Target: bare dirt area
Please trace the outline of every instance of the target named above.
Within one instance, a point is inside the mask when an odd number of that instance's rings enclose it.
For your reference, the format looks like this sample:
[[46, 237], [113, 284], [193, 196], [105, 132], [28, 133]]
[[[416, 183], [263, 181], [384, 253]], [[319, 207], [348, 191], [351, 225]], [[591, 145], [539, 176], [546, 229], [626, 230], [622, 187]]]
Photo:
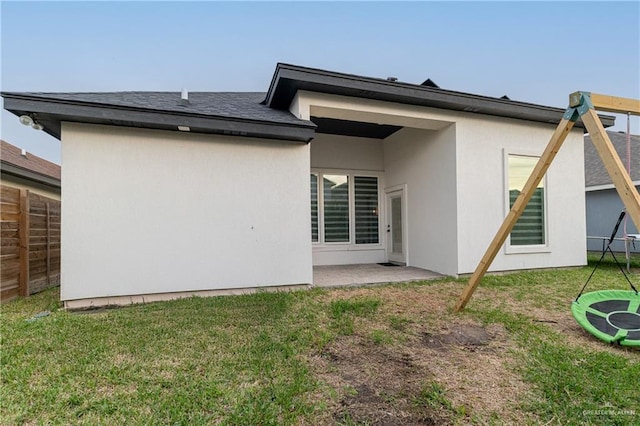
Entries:
[[[392, 287], [375, 289], [375, 296], [385, 302], [373, 318], [358, 318], [353, 335], [340, 337], [325, 348], [315, 362], [315, 369], [320, 379], [338, 392], [331, 423], [383, 425], [420, 425], [476, 422], [480, 419], [498, 418], [503, 422], [521, 424], [533, 420], [518, 410], [518, 404], [527, 392], [527, 386], [509, 367], [512, 351], [517, 350], [502, 326], [493, 324], [485, 326], [451, 313], [451, 302], [460, 289], [456, 284], [439, 283], [437, 287]], [[356, 288], [328, 293], [329, 300], [365, 298], [373, 295], [369, 288]], [[370, 335], [381, 332], [394, 337], [389, 341], [380, 343], [373, 340]]]
[[518, 350], [508, 339], [504, 328], [499, 325], [483, 326], [475, 323], [453, 322], [443, 326], [439, 332], [422, 332], [421, 343], [416, 350], [433, 375], [435, 380], [447, 390], [447, 396], [455, 407], [465, 407], [465, 412], [485, 418], [496, 416], [503, 421], [516, 424], [523, 424], [524, 416], [518, 410], [518, 405], [528, 390], [526, 385], [510, 368], [511, 351]]
[[334, 387], [343, 390], [343, 394], [334, 413], [334, 421], [376, 425], [436, 425], [449, 423], [449, 412], [419, 403], [418, 397], [433, 375], [417, 361], [411, 353], [400, 348], [379, 347], [357, 336], [342, 337], [322, 354], [328, 369], [325, 377]]

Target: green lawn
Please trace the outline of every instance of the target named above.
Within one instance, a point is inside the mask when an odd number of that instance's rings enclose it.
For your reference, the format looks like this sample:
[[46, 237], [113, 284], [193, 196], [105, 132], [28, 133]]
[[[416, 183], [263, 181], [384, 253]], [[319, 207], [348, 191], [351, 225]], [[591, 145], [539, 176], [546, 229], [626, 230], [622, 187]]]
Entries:
[[[396, 422], [499, 424], [517, 422], [533, 424], [640, 424], [640, 351], [608, 346], [590, 337], [572, 322], [569, 306], [591, 270], [587, 268], [529, 272], [486, 277], [465, 312], [456, 315], [450, 311], [465, 283], [464, 279], [358, 288], [189, 299], [85, 313], [70, 313], [59, 309], [57, 289], [1, 305], [1, 355], [0, 424], [235, 424], [254, 425], [285, 424], [376, 424], [384, 413], [393, 413]], [[608, 263], [599, 270], [588, 290], [627, 287], [617, 268]], [[453, 325], [487, 331], [491, 342], [478, 344], [451, 340]], [[499, 404], [494, 406], [481, 399], [486, 392], [494, 392]], [[51, 311], [51, 315], [27, 321], [41, 311]], [[509, 398], [510, 388], [517, 389], [517, 397]], [[631, 280], [639, 281], [635, 271]]]

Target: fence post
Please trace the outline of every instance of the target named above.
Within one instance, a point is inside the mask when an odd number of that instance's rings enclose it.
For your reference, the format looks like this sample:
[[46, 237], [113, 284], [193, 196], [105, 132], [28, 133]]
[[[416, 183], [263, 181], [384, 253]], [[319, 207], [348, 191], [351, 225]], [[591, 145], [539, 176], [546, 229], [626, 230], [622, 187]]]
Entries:
[[20, 296], [29, 296], [29, 253], [30, 249], [29, 244], [29, 228], [30, 230], [29, 217], [30, 210], [29, 201], [29, 191], [25, 189], [20, 189], [20, 219], [19, 224], [20, 255], [19, 253], [20, 263], [20, 268], [19, 291]]
[[48, 201], [46, 204], [46, 228], [47, 232], [46, 237], [46, 265], [47, 283], [47, 287], [51, 286], [50, 285], [51, 268], [50, 265], [51, 262], [50, 257], [50, 240], [51, 236], [50, 215], [50, 205]]

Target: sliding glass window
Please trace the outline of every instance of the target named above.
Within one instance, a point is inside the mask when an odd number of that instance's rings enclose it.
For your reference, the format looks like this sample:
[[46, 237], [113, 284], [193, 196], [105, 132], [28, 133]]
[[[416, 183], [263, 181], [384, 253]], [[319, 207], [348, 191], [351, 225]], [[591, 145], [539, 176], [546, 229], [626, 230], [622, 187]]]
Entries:
[[350, 238], [349, 215], [349, 177], [345, 175], [323, 175], [324, 225], [324, 243], [345, 242], [349, 242]]
[[354, 176], [355, 207], [355, 232], [356, 244], [377, 244], [379, 240], [378, 230], [379, 226], [378, 217], [378, 179], [375, 177], [368, 177]]
[[313, 243], [372, 244], [379, 244], [379, 189], [378, 178], [374, 176], [360, 176], [349, 174], [335, 174], [311, 173], [311, 235]]

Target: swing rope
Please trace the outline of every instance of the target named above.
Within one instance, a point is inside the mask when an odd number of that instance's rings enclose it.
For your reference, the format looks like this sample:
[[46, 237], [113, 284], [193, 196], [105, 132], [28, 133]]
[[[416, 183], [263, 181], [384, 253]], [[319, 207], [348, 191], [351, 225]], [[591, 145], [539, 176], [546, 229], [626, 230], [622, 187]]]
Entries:
[[611, 245], [618, 231], [620, 225], [626, 215], [626, 211], [624, 209], [620, 214], [620, 215], [609, 239], [605, 250], [603, 250], [602, 254], [595, 267], [592, 271], [590, 275], [575, 300], [577, 301], [581, 296], [586, 288], [591, 279], [600, 265], [605, 256], [608, 250], [611, 254], [615, 262], [627, 281], [634, 292], [638, 295], [638, 291], [634, 286], [625, 272], [624, 269], [617, 259], [614, 253], [611, 249]]
[[[630, 255], [627, 241], [628, 237], [627, 228], [627, 222], [628, 216], [625, 209], [622, 210], [611, 235], [608, 241], [608, 243], [596, 265], [576, 298], [576, 302], [583, 293], [588, 284], [603, 260], [607, 252], [611, 253], [612, 257], [632, 289], [638, 295], [638, 291], [632, 283], [610, 247], [613, 242], [622, 221], [624, 220], [623, 227], [623, 236], [625, 244], [625, 254], [628, 260]], [[626, 149], [626, 170], [629, 175], [631, 174], [631, 148], [630, 117], [631, 115], [628, 111], [627, 116]]]

